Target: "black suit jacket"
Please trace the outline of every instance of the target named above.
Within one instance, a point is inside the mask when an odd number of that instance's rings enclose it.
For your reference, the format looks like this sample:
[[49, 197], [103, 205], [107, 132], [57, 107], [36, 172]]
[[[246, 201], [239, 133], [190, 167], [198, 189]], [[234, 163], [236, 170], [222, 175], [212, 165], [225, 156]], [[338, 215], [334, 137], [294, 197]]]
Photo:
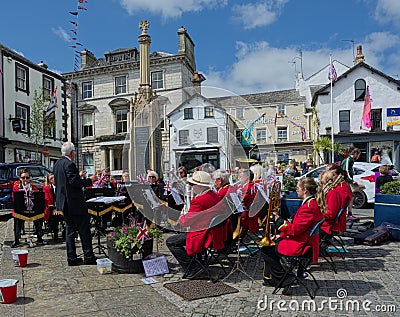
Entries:
[[54, 171], [56, 190], [56, 209], [65, 213], [72, 215], [80, 215], [88, 212], [82, 188], [87, 187], [92, 185], [92, 181], [89, 179], [83, 179], [79, 176], [79, 172], [74, 162], [64, 155], [54, 164]]

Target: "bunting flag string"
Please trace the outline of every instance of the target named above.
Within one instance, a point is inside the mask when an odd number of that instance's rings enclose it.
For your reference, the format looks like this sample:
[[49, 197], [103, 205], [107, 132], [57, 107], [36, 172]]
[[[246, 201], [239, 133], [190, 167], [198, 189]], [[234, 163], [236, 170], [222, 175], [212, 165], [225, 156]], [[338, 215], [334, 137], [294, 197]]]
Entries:
[[[70, 36], [69, 41], [71, 45], [68, 46], [73, 49], [74, 49], [74, 64], [73, 68], [74, 72], [79, 71], [80, 67], [80, 63], [81, 53], [80, 51], [76, 50], [78, 46], [83, 46], [83, 44], [79, 42], [78, 41], [78, 21], [79, 13], [83, 11], [87, 11], [87, 8], [83, 5], [88, 3], [88, 1], [86, 0], [77, 0], [77, 6], [75, 11], [69, 11], [69, 14], [74, 17], [68, 22], [75, 26], [70, 31]], [[68, 91], [69, 96], [72, 92], [72, 85], [71, 83], [70, 85]], [[73, 80], [74, 74], [72, 74], [71, 82], [72, 84]]]
[[286, 119], [286, 122], [291, 124], [296, 127], [300, 128], [301, 132], [302, 141], [307, 141], [306, 131], [305, 127], [300, 124], [295, 122], [295, 121], [288, 119], [287, 115], [280, 114], [276, 113], [275, 117], [274, 126], [276, 127], [277, 118], [282, 118]]

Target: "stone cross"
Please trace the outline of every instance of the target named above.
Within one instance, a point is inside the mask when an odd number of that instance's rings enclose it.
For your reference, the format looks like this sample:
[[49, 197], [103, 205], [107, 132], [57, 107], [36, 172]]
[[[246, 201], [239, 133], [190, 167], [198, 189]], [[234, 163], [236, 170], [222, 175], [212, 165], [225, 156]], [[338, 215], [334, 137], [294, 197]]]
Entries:
[[139, 27], [142, 31], [142, 34], [147, 34], [147, 30], [150, 26], [150, 25], [149, 21], [145, 20], [142, 20], [139, 25]]

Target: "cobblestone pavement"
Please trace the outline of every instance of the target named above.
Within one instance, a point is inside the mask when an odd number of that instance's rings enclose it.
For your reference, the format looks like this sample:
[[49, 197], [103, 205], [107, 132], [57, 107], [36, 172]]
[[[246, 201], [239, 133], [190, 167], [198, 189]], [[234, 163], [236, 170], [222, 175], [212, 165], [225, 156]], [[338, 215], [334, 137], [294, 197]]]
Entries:
[[[19, 280], [17, 302], [0, 305], [0, 316], [152, 316], [165, 316], [171, 312], [176, 316], [241, 316], [346, 316], [400, 316], [400, 296], [399, 292], [400, 276], [400, 252], [398, 243], [392, 242], [380, 246], [372, 247], [353, 245], [353, 239], [346, 239], [349, 252], [344, 260], [336, 258], [338, 274], [334, 274], [327, 264], [322, 260], [312, 268], [320, 286], [315, 301], [311, 301], [303, 287], [294, 288], [291, 295], [272, 295], [272, 288], [262, 286], [261, 281], [262, 262], [259, 255], [247, 257], [244, 265], [245, 271], [255, 280], [252, 281], [242, 273], [236, 272], [224, 282], [240, 290], [237, 293], [192, 301], [186, 301], [163, 286], [167, 282], [182, 280], [182, 275], [163, 244], [158, 251], [165, 254], [172, 269], [171, 273], [157, 278], [158, 284], [146, 285], [140, 280], [145, 276], [141, 274], [116, 274], [100, 275], [95, 266], [85, 266], [67, 267], [64, 243], [44, 245], [29, 249], [28, 264], [25, 268], [15, 267], [12, 260], [10, 245], [13, 239], [13, 221], [0, 222], [0, 242], [4, 241], [1, 251], [0, 278], [14, 278]], [[358, 307], [359, 311], [353, 310]]]

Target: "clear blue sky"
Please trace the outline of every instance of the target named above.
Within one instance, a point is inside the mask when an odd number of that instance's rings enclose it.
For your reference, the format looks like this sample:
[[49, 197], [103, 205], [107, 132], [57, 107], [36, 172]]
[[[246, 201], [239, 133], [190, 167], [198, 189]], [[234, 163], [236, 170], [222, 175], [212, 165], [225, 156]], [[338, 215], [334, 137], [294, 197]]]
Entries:
[[144, 19], [149, 20], [151, 25], [148, 31], [152, 39], [151, 50], [177, 53], [177, 31], [182, 25], [186, 28], [195, 43], [197, 69], [208, 79], [203, 84], [226, 89], [239, 94], [294, 88], [295, 74], [300, 71], [299, 49], [303, 51], [303, 72], [305, 78], [329, 64], [329, 56], [351, 67], [353, 58], [353, 48], [351, 40], [362, 45], [366, 63], [398, 79], [400, 74], [400, 0], [267, 0], [263, 1], [241, 0], [89, 0], [81, 5], [88, 10], [77, 10], [78, 0], [20, 0], [16, 1], [1, 1], [0, 43], [22, 54], [37, 64], [42, 60], [49, 65], [50, 69], [60, 73], [73, 71], [74, 59], [74, 50], [69, 47], [69, 37], [76, 37], [70, 32], [75, 26], [69, 22], [76, 20], [68, 11], [78, 11], [78, 42], [84, 45], [77, 50], [86, 48], [94, 53], [96, 57], [103, 57], [104, 53], [119, 48], [138, 47], [139, 22]]

